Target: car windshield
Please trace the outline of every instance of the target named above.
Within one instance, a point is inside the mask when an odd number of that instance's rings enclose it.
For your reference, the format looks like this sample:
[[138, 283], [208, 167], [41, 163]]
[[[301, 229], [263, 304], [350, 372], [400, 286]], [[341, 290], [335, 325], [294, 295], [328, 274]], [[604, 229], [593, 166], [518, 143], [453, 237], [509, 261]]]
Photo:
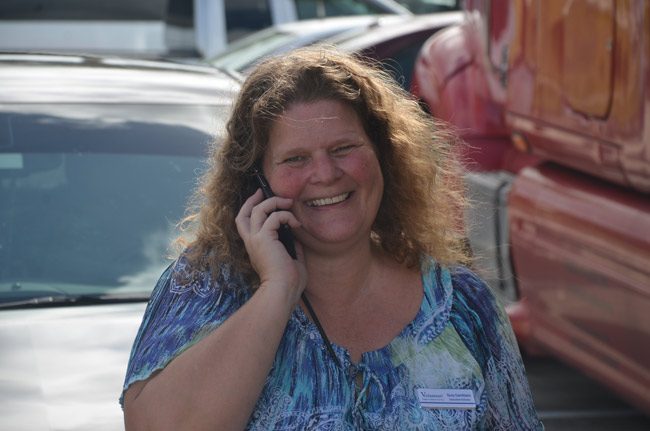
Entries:
[[169, 261], [170, 243], [175, 234], [175, 224], [182, 218], [187, 201], [201, 171], [208, 146], [225, 115], [223, 108], [179, 105], [169, 106], [86, 106], [64, 105], [39, 107], [35, 109], [21, 107], [8, 112], [5, 106], [0, 111], [0, 304], [42, 297], [93, 295], [111, 296], [130, 295], [147, 296]]
[[400, 4], [405, 7], [414, 14], [424, 14], [460, 10], [461, 7], [460, 0], [395, 0]]
[[319, 17], [331, 17], [357, 15], [391, 13], [392, 10], [396, 14], [400, 8], [396, 3], [379, 0], [336, 0], [332, 1], [312, 0], [296, 0], [296, 4], [297, 14], [299, 19], [307, 19]]
[[295, 30], [279, 27], [271, 27], [252, 34], [235, 42], [227, 50], [207, 61], [211, 65], [223, 69], [234, 70], [245, 74], [258, 62], [268, 56], [277, 55], [295, 48], [310, 45], [353, 29], [360, 31], [370, 26], [373, 21], [333, 21], [326, 18], [322, 23], [317, 21], [305, 21], [313, 27], [308, 29], [302, 28]]
[[238, 41], [233, 43], [231, 47], [222, 53], [209, 60], [210, 64], [216, 67], [231, 70], [242, 70], [259, 59], [270, 54], [288, 44], [298, 36], [272, 27], [255, 33]]

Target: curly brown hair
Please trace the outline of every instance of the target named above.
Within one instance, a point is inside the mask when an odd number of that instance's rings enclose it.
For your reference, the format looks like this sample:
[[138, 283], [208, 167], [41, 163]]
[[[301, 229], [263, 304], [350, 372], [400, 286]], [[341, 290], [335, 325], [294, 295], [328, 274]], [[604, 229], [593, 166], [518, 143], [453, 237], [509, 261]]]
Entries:
[[273, 122], [293, 103], [327, 100], [341, 101], [352, 107], [359, 117], [371, 141], [375, 144], [385, 186], [381, 204], [372, 229], [372, 240], [395, 259], [411, 267], [418, 265], [424, 255], [429, 255], [442, 264], [465, 263], [467, 259], [462, 232], [462, 210], [465, 204], [459, 165], [452, 154], [457, 137], [423, 110], [416, 99], [404, 90], [379, 65], [351, 54], [343, 53], [331, 47], [318, 46], [295, 50], [288, 54], [263, 60], [244, 82], [227, 125], [225, 142], [213, 145], [208, 169], [195, 193], [189, 215], [180, 225], [190, 227], [196, 237], [187, 245], [186, 256], [197, 267], [215, 272], [224, 264], [240, 274], [254, 287], [257, 279], [235, 225], [235, 218], [242, 204], [258, 188], [249, 171], [262, 160]]

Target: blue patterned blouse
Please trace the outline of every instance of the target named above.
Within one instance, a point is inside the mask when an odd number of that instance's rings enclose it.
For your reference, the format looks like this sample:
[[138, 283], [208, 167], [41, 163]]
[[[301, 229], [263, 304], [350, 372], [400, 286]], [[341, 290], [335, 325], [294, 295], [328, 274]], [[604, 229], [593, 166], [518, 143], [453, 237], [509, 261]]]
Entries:
[[[416, 316], [393, 341], [379, 350], [364, 353], [358, 364], [351, 363], [348, 351], [337, 345], [333, 347], [343, 367], [338, 367], [330, 356], [316, 327], [297, 306], [289, 321], [261, 396], [246, 428], [252, 430], [542, 430], [543, 426], [537, 417], [521, 358], [507, 317], [484, 283], [468, 270], [461, 267], [449, 270], [427, 260], [423, 265], [424, 299]], [[214, 278], [208, 273], [192, 272], [185, 259], [181, 258], [163, 273], [153, 292], [132, 350], [124, 386], [125, 391], [133, 382], [146, 379], [223, 322], [251, 296], [238, 277], [224, 270]]]

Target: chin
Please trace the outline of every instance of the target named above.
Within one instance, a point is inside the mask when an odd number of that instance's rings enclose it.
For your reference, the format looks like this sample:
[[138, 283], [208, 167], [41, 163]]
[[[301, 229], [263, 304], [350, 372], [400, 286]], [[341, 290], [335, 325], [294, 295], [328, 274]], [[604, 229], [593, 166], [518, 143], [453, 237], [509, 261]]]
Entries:
[[[341, 229], [325, 231], [322, 231], [317, 234], [309, 234], [309, 238], [304, 238], [303, 243], [308, 244], [310, 243], [317, 247], [320, 246], [332, 247], [341, 246], [350, 246], [357, 242], [365, 239], [370, 240], [370, 231], [365, 235], [359, 235], [363, 228], [356, 228], [354, 229]], [[299, 235], [298, 239], [302, 240]]]

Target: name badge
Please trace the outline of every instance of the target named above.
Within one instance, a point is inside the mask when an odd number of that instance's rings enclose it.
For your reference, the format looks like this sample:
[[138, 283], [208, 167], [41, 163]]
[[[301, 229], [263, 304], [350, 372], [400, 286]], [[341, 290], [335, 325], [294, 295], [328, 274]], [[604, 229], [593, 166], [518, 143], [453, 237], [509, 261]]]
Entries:
[[472, 409], [476, 408], [476, 404], [473, 391], [470, 389], [417, 389], [416, 391], [418, 399], [422, 407], [432, 409]]

